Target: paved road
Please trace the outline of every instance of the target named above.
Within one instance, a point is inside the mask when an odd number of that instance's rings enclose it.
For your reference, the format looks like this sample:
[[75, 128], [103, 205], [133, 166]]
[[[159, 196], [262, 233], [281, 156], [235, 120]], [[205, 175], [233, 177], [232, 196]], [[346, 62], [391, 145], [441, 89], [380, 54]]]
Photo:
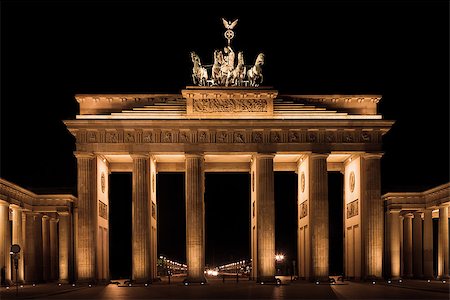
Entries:
[[[111, 284], [106, 286], [78, 286], [49, 284], [37, 285], [36, 287], [26, 286], [19, 290], [19, 299], [158, 299], [449, 299], [449, 284], [440, 282], [413, 281], [413, 280], [388, 284], [384, 282], [370, 283], [345, 282], [344, 284], [330, 285], [321, 284], [317, 285], [309, 282], [299, 281], [292, 282], [285, 280], [283, 285], [279, 287], [271, 285], [259, 285], [250, 281], [241, 281], [237, 282], [230, 280], [223, 283], [221, 279], [209, 280], [208, 285], [197, 285], [185, 286], [175, 279], [170, 285], [165, 281], [146, 287], [142, 285], [128, 287], [123, 285], [119, 286]], [[16, 299], [14, 289], [1, 287], [0, 299]]]

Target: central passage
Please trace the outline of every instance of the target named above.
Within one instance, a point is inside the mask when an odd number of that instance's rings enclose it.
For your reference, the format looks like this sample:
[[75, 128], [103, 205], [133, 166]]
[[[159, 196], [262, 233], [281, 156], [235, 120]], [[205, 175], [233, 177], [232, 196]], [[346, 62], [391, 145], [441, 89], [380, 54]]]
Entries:
[[250, 173], [205, 173], [205, 215], [206, 243], [206, 266], [213, 267], [240, 260], [248, 260], [250, 256]]

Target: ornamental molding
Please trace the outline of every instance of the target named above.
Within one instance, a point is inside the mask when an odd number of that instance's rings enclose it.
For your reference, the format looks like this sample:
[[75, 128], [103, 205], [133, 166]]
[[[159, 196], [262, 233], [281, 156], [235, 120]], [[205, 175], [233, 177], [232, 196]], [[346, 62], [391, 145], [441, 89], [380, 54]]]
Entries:
[[161, 143], [165, 144], [170, 143], [199, 144], [205, 143], [219, 144], [224, 143], [239, 144], [297, 144], [301, 143], [324, 144], [333, 144], [337, 143], [350, 144], [356, 143], [361, 144], [366, 144], [381, 143], [382, 136], [385, 131], [378, 129], [356, 129], [352, 130], [344, 129], [288, 129], [284, 128], [264, 129], [232, 129], [228, 128], [206, 129], [166, 129], [162, 128], [136, 129], [76, 129], [71, 131], [76, 137], [77, 143], [81, 144], [92, 143], [117, 143], [134, 144]]
[[268, 101], [265, 99], [192, 99], [192, 109], [193, 113], [235, 113], [246, 112], [253, 113], [255, 112], [260, 113], [267, 113], [269, 110]]

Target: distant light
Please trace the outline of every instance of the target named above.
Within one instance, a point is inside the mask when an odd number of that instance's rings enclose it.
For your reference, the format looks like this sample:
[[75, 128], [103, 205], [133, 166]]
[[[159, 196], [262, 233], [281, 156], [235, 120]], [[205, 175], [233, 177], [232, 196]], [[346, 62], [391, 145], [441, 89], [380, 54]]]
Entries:
[[72, 284], [72, 287], [75, 287], [75, 284]]
[[188, 282], [186, 282], [183, 284], [187, 286], [188, 284]]
[[9, 289], [9, 286], [7, 286], [6, 289]]
[[37, 285], [33, 283], [32, 286], [35, 287]]
[[93, 287], [91, 286], [93, 285], [89, 284], [89, 288]]
[[446, 281], [444, 280], [441, 282], [446, 283]]
[[432, 280], [428, 279], [427, 282], [430, 283], [431, 281]]
[[131, 287], [132, 285], [133, 284], [129, 283], [128, 286]]
[[317, 284], [315, 285], [319, 285], [319, 281], [314, 282]]
[[61, 286], [61, 283], [59, 283], [58, 286]]
[[372, 281], [373, 286], [376, 282], [374, 281]]
[[23, 288], [23, 285], [20, 285], [21, 288]]
[[202, 280], [201, 285], [204, 285], [204, 282]]
[[399, 283], [402, 283], [402, 280], [400, 278]]
[[146, 288], [148, 285], [146, 282], [145, 284]]
[[388, 283], [391, 284], [391, 280], [388, 280]]
[[259, 283], [262, 285], [265, 283], [263, 282]]

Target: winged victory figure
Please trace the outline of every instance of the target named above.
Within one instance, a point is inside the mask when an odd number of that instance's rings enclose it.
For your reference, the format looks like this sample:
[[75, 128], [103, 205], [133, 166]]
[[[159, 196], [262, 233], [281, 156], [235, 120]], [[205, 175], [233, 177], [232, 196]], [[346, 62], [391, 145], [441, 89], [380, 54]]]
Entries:
[[228, 30], [232, 30], [236, 25], [238, 21], [238, 19], [234, 20], [233, 22], [229, 21], [226, 21], [223, 17], [222, 19], [223, 23], [226, 29]]

